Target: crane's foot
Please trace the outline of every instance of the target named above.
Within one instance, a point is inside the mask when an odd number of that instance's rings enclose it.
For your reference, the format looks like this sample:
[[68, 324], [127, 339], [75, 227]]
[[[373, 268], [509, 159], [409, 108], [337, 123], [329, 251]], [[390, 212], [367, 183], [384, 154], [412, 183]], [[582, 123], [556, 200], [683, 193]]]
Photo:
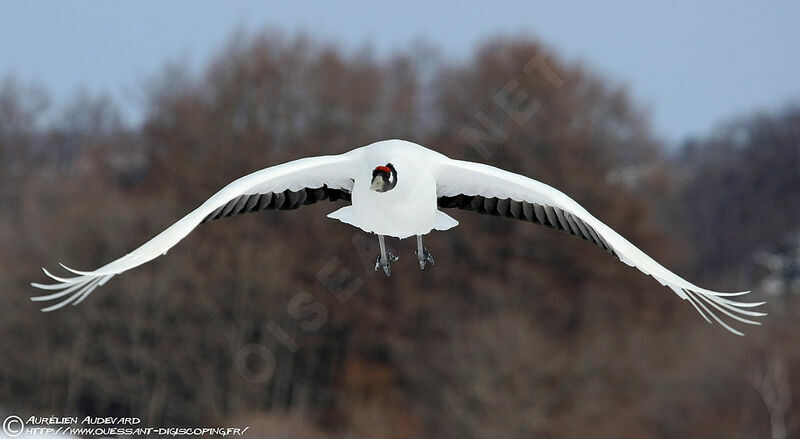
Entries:
[[398, 256], [394, 255], [391, 251], [387, 250], [385, 260], [382, 255], [378, 255], [374, 269], [376, 272], [382, 267], [384, 272], [386, 276], [390, 276], [391, 274], [390, 262], [398, 261]]
[[435, 263], [433, 256], [422, 246], [422, 252], [416, 251], [417, 258], [419, 262], [420, 269], [425, 269], [426, 264], [434, 265]]

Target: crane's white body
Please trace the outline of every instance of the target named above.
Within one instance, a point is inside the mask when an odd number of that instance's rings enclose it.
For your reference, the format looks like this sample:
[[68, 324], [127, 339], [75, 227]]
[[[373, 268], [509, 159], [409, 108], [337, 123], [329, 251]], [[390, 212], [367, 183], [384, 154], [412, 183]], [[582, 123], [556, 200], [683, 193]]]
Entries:
[[[66, 268], [78, 276], [63, 278], [47, 273], [57, 284], [31, 284], [38, 288], [58, 291], [52, 294], [31, 298], [36, 301], [61, 300], [42, 311], [50, 311], [81, 302], [97, 287], [107, 282], [111, 277], [149, 261], [163, 254], [187, 235], [211, 213], [240, 196], [301, 189], [326, 187], [351, 192], [351, 204], [328, 215], [367, 232], [401, 238], [426, 234], [435, 229], [448, 230], [459, 223], [436, 208], [438, 198], [458, 195], [492, 197], [553, 207], [591, 227], [623, 262], [649, 275], [687, 301], [709, 322], [708, 315], [732, 332], [741, 335], [717, 316], [716, 311], [743, 323], [760, 324], [744, 317], [760, 317], [765, 313], [747, 310], [763, 303], [744, 303], [725, 298], [749, 293], [721, 293], [701, 288], [675, 274], [651, 258], [619, 234], [593, 216], [571, 198], [554, 188], [530, 178], [483, 164], [454, 160], [417, 144], [400, 140], [388, 140], [371, 144], [340, 155], [305, 158], [261, 170], [232, 182], [192, 212], [134, 251], [95, 270], [86, 272]], [[391, 162], [397, 170], [397, 185], [391, 190], [380, 193], [369, 189], [373, 169]]]
[[[428, 234], [433, 229], [446, 230], [456, 226], [458, 222], [437, 209], [437, 190], [436, 177], [439, 164], [446, 156], [413, 143], [401, 140], [389, 140], [372, 144], [344, 154], [350, 157], [354, 166], [354, 181], [352, 189], [352, 205], [344, 207], [327, 216], [372, 233], [404, 239], [411, 236]], [[397, 186], [393, 189], [383, 193], [370, 190], [371, 172], [376, 166], [392, 163], [398, 171]]]

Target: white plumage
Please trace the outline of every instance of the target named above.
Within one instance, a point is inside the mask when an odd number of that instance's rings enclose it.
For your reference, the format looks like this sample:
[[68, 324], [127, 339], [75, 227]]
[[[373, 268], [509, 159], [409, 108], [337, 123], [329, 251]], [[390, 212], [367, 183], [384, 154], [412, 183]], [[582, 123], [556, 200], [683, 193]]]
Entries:
[[[344, 207], [328, 216], [375, 234], [390, 236], [403, 239], [415, 235], [425, 235], [434, 229], [446, 230], [455, 226], [459, 223], [437, 209], [437, 176], [439, 167], [448, 157], [413, 143], [399, 140], [389, 140], [356, 149], [346, 154], [352, 157], [354, 165], [354, 183], [352, 187], [352, 205]], [[392, 190], [381, 193], [370, 190], [371, 173], [376, 166], [382, 165], [392, 163], [398, 172], [397, 186]]]
[[[402, 238], [418, 235], [418, 258], [423, 269], [427, 252], [422, 246], [421, 236], [433, 230], [446, 230], [458, 225], [457, 221], [440, 211], [438, 207], [454, 207], [502, 216], [524, 219], [567, 231], [594, 243], [616, 256], [623, 262], [649, 275], [687, 301], [710, 323], [712, 318], [734, 334], [743, 334], [722, 320], [717, 313], [747, 324], [761, 324], [748, 318], [767, 315], [750, 309], [765, 302], [748, 303], [735, 301], [727, 297], [742, 295], [749, 292], [721, 293], [701, 288], [676, 275], [651, 258], [563, 193], [541, 182], [487, 165], [450, 159], [444, 155], [407, 141], [387, 139], [340, 155], [306, 158], [260, 170], [230, 183], [195, 210], [132, 252], [93, 271], [79, 271], [64, 267], [76, 275], [67, 279], [44, 272], [58, 283], [32, 285], [55, 293], [31, 298], [36, 301], [59, 301], [42, 311], [50, 311], [83, 301], [92, 291], [115, 275], [136, 267], [165, 253], [203, 221], [233, 214], [274, 207], [288, 195], [295, 204], [291, 208], [329, 197], [349, 194], [352, 204], [327, 215], [368, 232], [382, 235]], [[378, 261], [389, 275], [388, 259], [385, 252]], [[384, 191], [374, 189], [378, 183], [394, 183]], [[387, 165], [393, 169], [390, 176]]]

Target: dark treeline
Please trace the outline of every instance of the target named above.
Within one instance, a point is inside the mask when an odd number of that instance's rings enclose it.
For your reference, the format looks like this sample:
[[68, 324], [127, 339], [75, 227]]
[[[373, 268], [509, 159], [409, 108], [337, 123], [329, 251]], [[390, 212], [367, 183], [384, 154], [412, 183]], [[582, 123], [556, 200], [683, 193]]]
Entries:
[[[145, 120], [137, 128], [123, 124], [117, 104], [101, 96], [79, 95], [66, 109], [54, 111], [45, 91], [14, 78], [0, 81], [0, 342], [0, 414], [138, 416], [148, 425], [248, 425], [257, 436], [322, 437], [789, 437], [799, 434], [800, 354], [796, 340], [800, 261], [800, 108], [743, 118], [667, 153], [626, 91], [580, 65], [566, 63], [534, 41], [498, 40], [483, 45], [464, 63], [446, 62], [429, 46], [386, 57], [346, 51], [303, 37], [261, 34], [234, 37], [197, 76], [173, 64], [147, 83]], [[390, 279], [371, 271], [377, 251], [374, 237], [324, 217], [335, 205], [319, 203], [299, 210], [245, 215], [203, 225], [166, 256], [114, 279], [80, 305], [42, 315], [29, 282], [44, 280], [39, 268], [62, 262], [80, 269], [93, 268], [127, 253], [184, 215], [231, 180], [261, 168], [309, 155], [338, 153], [385, 138], [406, 138], [457, 158], [487, 162], [557, 186], [665, 265], [709, 288], [723, 290], [755, 289], [754, 298], [768, 298], [766, 326], [748, 328], [742, 339], [706, 323], [671, 291], [584, 241], [523, 222], [452, 212], [462, 224], [451, 232], [430, 234], [426, 243], [438, 264], [420, 272], [410, 242], [390, 240], [400, 256]]]

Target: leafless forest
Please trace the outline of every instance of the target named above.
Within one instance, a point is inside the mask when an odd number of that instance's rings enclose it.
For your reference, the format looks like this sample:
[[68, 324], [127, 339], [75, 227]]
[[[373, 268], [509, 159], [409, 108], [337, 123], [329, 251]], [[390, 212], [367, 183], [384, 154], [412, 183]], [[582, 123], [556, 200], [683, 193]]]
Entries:
[[[117, 103], [103, 96], [78, 94], [69, 106], [54, 108], [46, 91], [20, 77], [0, 81], [0, 412], [32, 415], [137, 416], [150, 425], [250, 425], [253, 437], [485, 438], [536, 437], [800, 437], [800, 225], [800, 107], [785, 107], [724, 122], [713, 132], [668, 150], [649, 128], [647, 115], [622, 86], [581, 64], [569, 63], [533, 40], [499, 39], [485, 43], [469, 59], [453, 62], [424, 44], [390, 56], [344, 50], [310, 38], [267, 33], [235, 36], [198, 74], [170, 64], [146, 83], [146, 120], [134, 128], [123, 123]], [[374, 237], [324, 216], [340, 204], [320, 203], [292, 211], [249, 214], [203, 225], [162, 258], [113, 279], [78, 306], [41, 314], [28, 282], [44, 280], [40, 267], [91, 269], [127, 253], [199, 205], [229, 181], [261, 168], [309, 155], [337, 153], [389, 137], [412, 140], [456, 158], [486, 162], [555, 185], [663, 264], [700, 285], [719, 290], [754, 289], [753, 299], [767, 299], [765, 324], [738, 337], [707, 323], [671, 291], [584, 241], [532, 224], [453, 211], [461, 226], [425, 238], [437, 264], [420, 272], [409, 240], [388, 243], [401, 255], [390, 278], [371, 271], [378, 248]]]

